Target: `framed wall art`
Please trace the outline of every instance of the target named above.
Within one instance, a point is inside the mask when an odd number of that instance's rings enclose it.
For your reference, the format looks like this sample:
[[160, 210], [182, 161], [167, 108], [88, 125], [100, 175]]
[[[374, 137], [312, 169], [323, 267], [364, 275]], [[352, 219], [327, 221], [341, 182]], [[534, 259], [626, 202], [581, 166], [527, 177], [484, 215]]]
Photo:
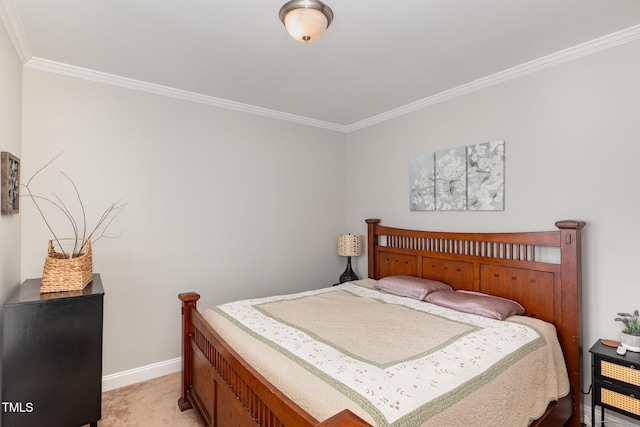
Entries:
[[410, 211], [475, 210], [504, 210], [504, 141], [500, 140], [439, 151], [410, 157], [409, 162], [410, 194]]
[[0, 152], [0, 188], [1, 194], [0, 198], [1, 206], [0, 212], [3, 215], [15, 214], [19, 212], [19, 196], [20, 176], [19, 159], [7, 152]]

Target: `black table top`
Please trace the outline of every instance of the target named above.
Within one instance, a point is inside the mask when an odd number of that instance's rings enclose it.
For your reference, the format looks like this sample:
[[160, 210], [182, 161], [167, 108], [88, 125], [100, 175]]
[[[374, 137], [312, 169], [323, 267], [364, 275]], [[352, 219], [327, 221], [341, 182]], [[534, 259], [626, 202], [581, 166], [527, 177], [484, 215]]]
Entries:
[[104, 291], [101, 280], [100, 275], [96, 273], [93, 275], [93, 279], [84, 289], [80, 290], [60, 292], [40, 293], [41, 279], [27, 279], [22, 285], [17, 287], [5, 304], [6, 307], [13, 304], [36, 303], [43, 301], [55, 299], [73, 298], [77, 297], [95, 295], [104, 295]]

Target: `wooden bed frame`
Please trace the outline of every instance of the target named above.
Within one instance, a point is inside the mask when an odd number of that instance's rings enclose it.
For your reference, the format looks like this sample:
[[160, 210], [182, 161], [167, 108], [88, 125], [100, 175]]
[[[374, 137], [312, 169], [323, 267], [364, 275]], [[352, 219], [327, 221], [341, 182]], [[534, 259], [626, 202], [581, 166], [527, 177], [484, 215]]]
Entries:
[[[368, 219], [368, 276], [374, 279], [400, 274], [442, 280], [457, 289], [474, 290], [515, 300], [525, 307], [527, 315], [555, 324], [568, 370], [571, 389], [569, 396], [551, 404], [542, 418], [534, 422], [531, 426], [561, 426], [579, 427], [582, 422], [581, 397], [581, 240], [580, 231], [586, 223], [579, 221], [560, 221], [555, 224], [558, 229], [553, 231], [505, 233], [464, 233], [417, 231], [380, 226], [380, 219]], [[198, 293], [179, 294], [182, 305], [182, 394], [177, 404], [181, 410], [196, 409], [205, 425], [213, 427], [246, 426], [278, 427], [283, 426], [300, 427], [313, 426], [329, 427], [369, 426], [366, 422], [346, 409], [326, 420], [316, 420], [276, 388], [237, 354], [212, 328], [197, 309]], [[559, 258], [552, 262], [544, 258]]]

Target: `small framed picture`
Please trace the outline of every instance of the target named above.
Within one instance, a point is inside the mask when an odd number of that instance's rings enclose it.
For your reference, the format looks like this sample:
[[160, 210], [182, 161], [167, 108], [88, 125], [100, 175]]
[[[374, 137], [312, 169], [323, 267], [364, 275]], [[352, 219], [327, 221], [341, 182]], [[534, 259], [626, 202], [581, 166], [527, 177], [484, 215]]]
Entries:
[[7, 152], [0, 152], [0, 179], [1, 201], [1, 214], [4, 215], [15, 214], [19, 212], [19, 196], [20, 176], [19, 159]]

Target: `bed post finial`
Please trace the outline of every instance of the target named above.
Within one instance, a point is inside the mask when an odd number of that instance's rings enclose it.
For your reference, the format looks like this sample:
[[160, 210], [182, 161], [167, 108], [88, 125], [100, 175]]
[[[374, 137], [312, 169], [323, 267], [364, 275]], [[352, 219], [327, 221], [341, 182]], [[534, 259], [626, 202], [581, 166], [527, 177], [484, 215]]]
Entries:
[[557, 221], [555, 224], [557, 228], [562, 229], [575, 229], [579, 230], [585, 227], [586, 226], [586, 222], [582, 221], [570, 220], [560, 220], [562, 221]]

